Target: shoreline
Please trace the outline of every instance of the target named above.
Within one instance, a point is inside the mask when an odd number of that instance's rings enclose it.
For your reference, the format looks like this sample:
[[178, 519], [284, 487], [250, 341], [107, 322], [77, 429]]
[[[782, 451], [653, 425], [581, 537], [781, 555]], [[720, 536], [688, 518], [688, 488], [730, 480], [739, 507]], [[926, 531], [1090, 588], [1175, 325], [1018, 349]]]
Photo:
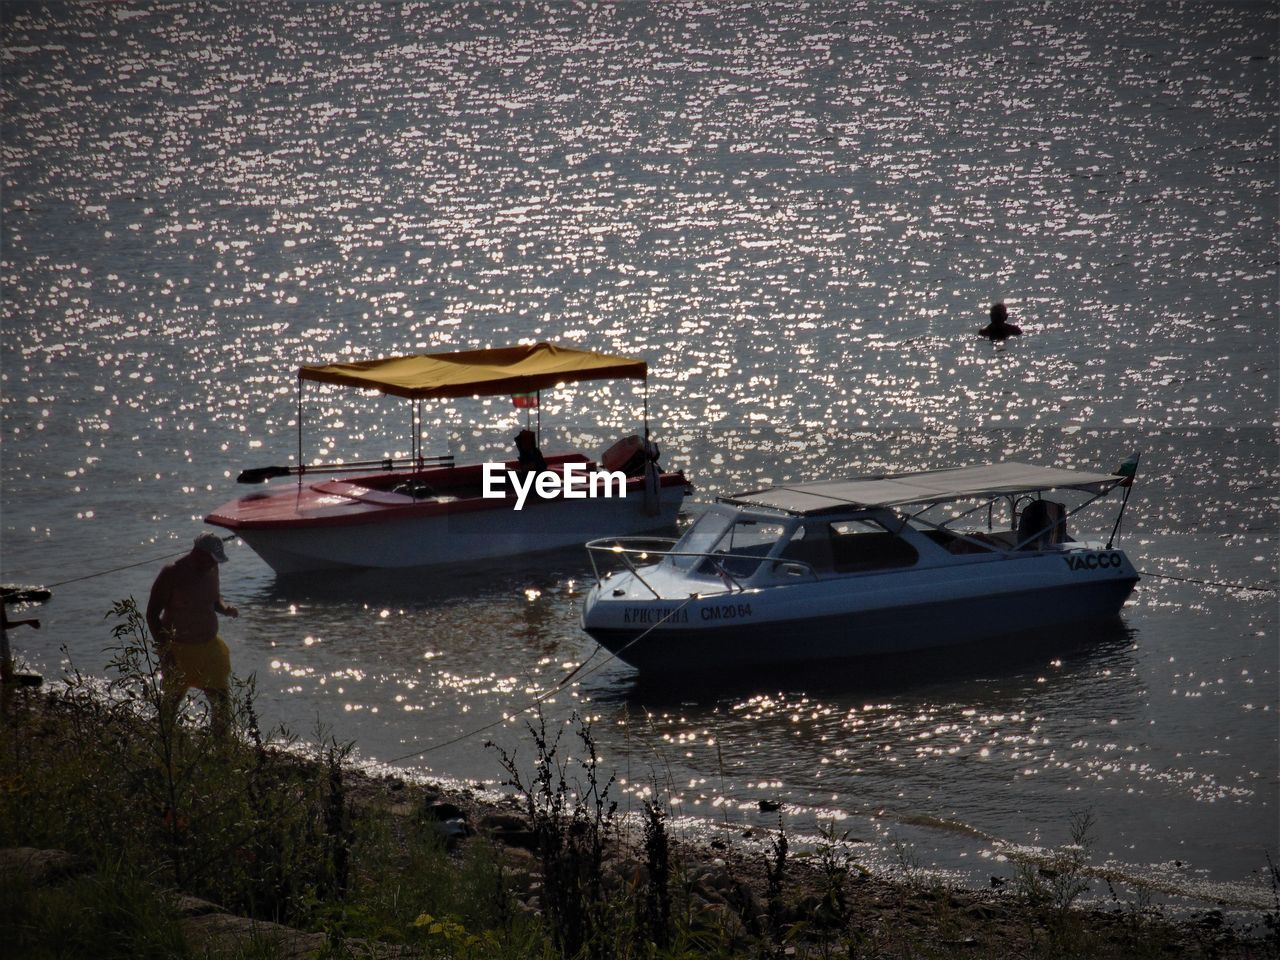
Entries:
[[[799, 850], [785, 830], [753, 830], [752, 844], [671, 836], [673, 821], [657, 802], [623, 817], [610, 803], [607, 771], [560, 759], [543, 731], [534, 733], [536, 766], [511, 761], [512, 778], [521, 782], [513, 794], [365, 770], [332, 741], [308, 756], [263, 745], [251, 726], [248, 740], [220, 748], [197, 728], [177, 731], [201, 776], [211, 776], [206, 796], [253, 794], [255, 783], [286, 785], [287, 800], [264, 793], [254, 802], [277, 819], [262, 826], [285, 837], [303, 834], [286, 825], [307, 807], [306, 829], [316, 833], [322, 869], [313, 870], [322, 905], [299, 909], [291, 879], [266, 872], [289, 888], [272, 909], [251, 914], [310, 933], [325, 929], [364, 941], [378, 925], [351, 920], [370, 912], [388, 883], [397, 889], [429, 858], [442, 903], [454, 903], [478, 870], [506, 906], [492, 916], [464, 917], [464, 913], [425, 911], [394, 924], [388, 947], [422, 949], [425, 955], [470, 956], [481, 941], [497, 956], [519, 956], [531, 936], [573, 957], [600, 941], [650, 944], [635, 956], [660, 956], [680, 938], [710, 938], [706, 956], [755, 957], [793, 948], [792, 956], [829, 956], [835, 948], [876, 956], [1067, 956], [1130, 957], [1162, 944], [1153, 955], [1269, 957], [1280, 947], [1280, 905], [1238, 929], [1215, 909], [1185, 918], [1173, 918], [1144, 898], [1114, 897], [1108, 910], [1081, 901], [1090, 883], [1085, 861], [1066, 852], [1052, 864], [1019, 868], [1009, 880], [987, 891], [951, 886], [921, 871], [902, 878], [878, 877], [860, 865], [834, 828], [815, 849]], [[0, 760], [0, 773], [29, 800], [41, 793], [41, 778], [77, 754], [105, 727], [114, 737], [135, 737], [134, 746], [151, 742], [147, 719], [51, 691], [15, 697], [6, 721], [14, 735]], [[100, 862], [108, 850], [141, 868], [171, 872], [169, 889], [235, 909], [233, 888], [221, 898], [210, 895], [226, 878], [189, 875], [145, 849], [99, 837], [84, 845], [62, 844], [70, 854]], [[151, 842], [188, 856], [198, 845], [182, 803], [148, 827]], [[30, 823], [27, 837], [10, 816], [2, 846], [45, 847], [56, 824]], [[275, 848], [253, 840], [236, 843], [230, 857], [253, 883], [258, 859]], [[588, 919], [581, 941], [560, 942], [560, 929], [575, 910]], [[128, 806], [99, 779], [90, 781], [107, 805]], [[646, 927], [658, 902], [665, 903], [665, 934]], [[468, 932], [458, 944], [437, 943], [451, 925]], [[76, 771], [62, 770], [48, 785], [65, 789]], [[567, 868], [575, 879], [556, 894], [556, 876]], [[14, 762], [18, 753], [47, 768], [39, 772]], [[223, 828], [236, 831], [245, 812], [236, 810]], [[50, 810], [62, 801], [49, 794]]]
[[[1175, 881], [1154, 876], [1133, 877], [1122, 869], [1104, 865], [1087, 865], [1084, 871], [1092, 880], [1147, 893], [1155, 906], [1174, 919], [1186, 919], [1214, 910], [1222, 912], [1229, 922], [1240, 925], [1273, 907], [1270, 891], [1227, 881], [1203, 881], [1207, 889], [1195, 893]], [[390, 768], [378, 760], [353, 760], [353, 771], [372, 781], [394, 781], [468, 800], [479, 809], [501, 809], [513, 799], [496, 780], [489, 782], [459, 778], [441, 773], [426, 774]], [[777, 831], [777, 827], [740, 821], [732, 824], [708, 815], [685, 814], [671, 819], [674, 828], [679, 827], [680, 841], [693, 849], [703, 849], [706, 857], [721, 855], [726, 845], [737, 848], [741, 857], [761, 856], [767, 835]], [[1001, 860], [992, 859], [987, 875], [990, 888], [1004, 887], [1008, 880], [995, 872], [1000, 866], [1011, 870], [1019, 861], [1050, 866], [1055, 857], [1054, 848], [1011, 844], [963, 825], [916, 813], [892, 817], [882, 812], [879, 816], [896, 824], [965, 833], [1006, 849]], [[869, 874], [886, 883], [906, 882], [893, 874], [910, 872], [958, 891], [979, 894], [988, 888], [975, 876], [959, 881], [942, 869], [919, 865], [912, 867], [866, 868]], [[823, 827], [823, 820], [807, 807], [805, 813], [816, 823], [817, 831], [786, 826], [788, 837], [811, 848]], [[871, 840], [851, 839], [850, 848], [871, 844]], [[1105, 898], [1091, 897], [1084, 901], [1102, 908]], [[631, 808], [619, 816], [634, 819], [641, 815]], [[863, 816], [874, 819], [870, 814], [845, 814], [848, 819]], [[784, 815], [790, 805], [783, 803], [780, 810]], [[840, 826], [832, 820], [831, 829]]]

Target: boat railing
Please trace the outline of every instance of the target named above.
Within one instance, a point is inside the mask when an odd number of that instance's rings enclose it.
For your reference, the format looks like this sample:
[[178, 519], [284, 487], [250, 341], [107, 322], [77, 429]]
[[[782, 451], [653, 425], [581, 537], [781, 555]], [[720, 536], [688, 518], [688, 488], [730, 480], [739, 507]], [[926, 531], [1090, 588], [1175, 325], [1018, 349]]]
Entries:
[[388, 458], [340, 463], [328, 463], [270, 466], [243, 470], [237, 477], [236, 483], [247, 484], [259, 484], [271, 479], [288, 476], [297, 476], [300, 483], [306, 474], [322, 472], [328, 474], [356, 472], [366, 472], [372, 469], [380, 469], [387, 472], [402, 470], [421, 472], [433, 468], [449, 468], [455, 466], [453, 454], [437, 456], [420, 456], [405, 458]]
[[596, 539], [585, 544], [592, 566], [597, 585], [602, 585], [612, 570], [602, 576], [597, 561], [597, 553], [620, 563], [659, 600], [664, 598], [643, 576], [640, 569], [655, 566], [666, 558], [686, 558], [710, 560], [715, 572], [732, 592], [745, 592], [747, 588], [725, 565], [724, 561], [741, 560], [754, 564], [752, 575], [761, 564], [768, 562], [776, 569], [796, 568], [816, 580], [820, 578], [813, 566], [805, 561], [748, 554], [711, 551], [679, 551], [668, 549], [657, 549], [647, 546], [631, 546], [631, 544], [674, 544], [679, 542], [671, 538], [649, 537], [614, 538]]

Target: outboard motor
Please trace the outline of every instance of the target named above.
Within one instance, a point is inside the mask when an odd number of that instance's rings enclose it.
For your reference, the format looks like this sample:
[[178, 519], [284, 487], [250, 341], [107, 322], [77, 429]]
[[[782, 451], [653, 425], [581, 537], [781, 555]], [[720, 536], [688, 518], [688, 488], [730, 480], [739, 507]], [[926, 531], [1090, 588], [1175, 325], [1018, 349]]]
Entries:
[[660, 451], [657, 445], [651, 441], [647, 444], [639, 435], [632, 435], [617, 441], [601, 455], [601, 465], [607, 472], [621, 471], [628, 477], [644, 476], [648, 463], [653, 463], [656, 468]]
[[602, 468], [608, 472], [621, 471], [628, 478], [644, 478], [644, 509], [647, 516], [657, 516], [661, 511], [661, 468], [658, 462], [661, 450], [652, 440], [644, 439], [637, 435], [631, 435], [618, 441], [602, 454], [600, 462]]

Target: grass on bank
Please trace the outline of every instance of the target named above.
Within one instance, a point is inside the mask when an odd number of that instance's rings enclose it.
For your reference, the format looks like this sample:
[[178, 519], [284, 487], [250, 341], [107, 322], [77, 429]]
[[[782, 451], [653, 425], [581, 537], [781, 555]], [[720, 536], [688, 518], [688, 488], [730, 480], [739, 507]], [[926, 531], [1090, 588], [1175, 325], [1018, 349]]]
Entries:
[[[0, 754], [0, 845], [63, 849], [90, 859], [95, 871], [51, 886], [33, 886], [20, 877], [0, 877], [0, 942], [23, 957], [205, 957], [207, 945], [186, 942], [171, 891], [198, 896], [237, 914], [326, 934], [331, 957], [367, 956], [375, 943], [397, 945], [415, 957], [501, 960], [677, 960], [698, 957], [1252, 957], [1276, 955], [1280, 926], [1273, 923], [1257, 939], [1242, 938], [1220, 924], [1173, 925], [1143, 904], [1119, 904], [1109, 917], [1073, 909], [1088, 885], [1084, 872], [1089, 823], [1082, 817], [1053, 872], [1020, 867], [1001, 897], [955, 892], [912, 873], [895, 885], [875, 880], [857, 867], [843, 838], [829, 831], [813, 852], [800, 858], [779, 829], [762, 858], [713, 865], [708, 854], [680, 848], [667, 835], [664, 806], [656, 800], [644, 806], [636, 844], [621, 843], [612, 776], [600, 768], [589, 726], [579, 721], [566, 745], [536, 717], [523, 744], [492, 748], [516, 799], [522, 850], [481, 834], [463, 839], [464, 827], [442, 812], [453, 804], [431, 791], [367, 780], [343, 765], [350, 748], [320, 734], [305, 752], [286, 730], [261, 731], [251, 683], [237, 689], [234, 738], [223, 743], [208, 736], [204, 717], [163, 714], [154, 648], [133, 601], [117, 603], [108, 688], [70, 670], [66, 683], [40, 698], [30, 693], [8, 705]], [[282, 956], [281, 948], [265, 940], [243, 943], [224, 956], [249, 959]]]

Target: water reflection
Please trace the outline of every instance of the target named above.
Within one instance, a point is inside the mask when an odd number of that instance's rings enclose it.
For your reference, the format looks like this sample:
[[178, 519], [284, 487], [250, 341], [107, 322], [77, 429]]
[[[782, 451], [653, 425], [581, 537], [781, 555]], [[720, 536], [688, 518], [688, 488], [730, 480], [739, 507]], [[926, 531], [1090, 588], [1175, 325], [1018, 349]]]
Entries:
[[930, 809], [934, 791], [946, 778], [963, 776], [967, 764], [987, 766], [986, 778], [1046, 776], [1052, 779], [1073, 778], [1069, 732], [1078, 724], [1102, 721], [1106, 728], [1129, 722], [1140, 710], [1140, 689], [1130, 656], [1136, 632], [1115, 622], [1089, 637], [1064, 635], [1041, 644], [991, 645], [983, 656], [976, 649], [943, 651], [924, 657], [887, 658], [869, 666], [855, 661], [821, 674], [757, 677], [754, 683], [681, 696], [668, 689], [633, 686], [595, 691], [592, 704], [617, 716], [637, 718], [657, 739], [641, 738], [640, 754], [657, 763], [665, 750], [677, 749], [681, 766], [730, 777], [705, 791], [709, 795], [724, 791], [740, 802], [782, 797], [802, 807], [875, 805], [920, 811]]
[[[770, 483], [1011, 459], [1095, 470], [1145, 450], [1123, 541], [1138, 565], [1181, 576], [1248, 582], [1276, 580], [1275, 280], [1275, 5], [876, 5], [711, 5], [696, 3], [502, 6], [467, 0], [454, 4], [189, 7], [177, 18], [138, 5], [9, 5], [3, 11], [0, 384], [5, 578], [50, 583], [189, 545], [204, 512], [235, 495], [234, 474], [293, 450], [295, 367], [308, 362], [557, 338], [650, 361], [651, 417], [668, 463], [687, 469], [702, 498]], [[1148, 578], [1125, 611], [1134, 642], [989, 665], [951, 664], [925, 674], [862, 666], [711, 696], [639, 688], [630, 669], [609, 663], [554, 696], [554, 709], [598, 708], [619, 762], [652, 763], [708, 808], [722, 777], [708, 737], [718, 740], [732, 797], [780, 792], [815, 807], [887, 803], [1033, 836], [1085, 804], [1103, 808], [1104, 849], [1135, 863], [1179, 860], [1231, 878], [1246, 876], [1276, 835], [1275, 600]], [[243, 615], [228, 631], [237, 672], [257, 671], [268, 715], [307, 727], [321, 714], [373, 756], [392, 757], [465, 731], [552, 686], [595, 649], [576, 627], [585, 556], [522, 572], [278, 582], [245, 550], [235, 550], [222, 584]], [[143, 569], [58, 590], [26, 655], [53, 676], [63, 642], [81, 663], [101, 662], [103, 614], [120, 595], [144, 596], [155, 571]], [[404, 409], [376, 399], [322, 397], [307, 407], [321, 450], [355, 460], [405, 451]], [[605, 447], [642, 407], [631, 389], [544, 396], [545, 449]], [[506, 456], [515, 417], [504, 401], [465, 401], [427, 413], [428, 453]], [[992, 299], [1007, 299], [1025, 333], [997, 353], [973, 332]], [[471, 741], [424, 759], [439, 773], [488, 777], [483, 750]], [[921, 857], [955, 865], [961, 854], [936, 842]]]
[[[681, 811], [738, 832], [771, 825], [760, 809], [782, 803], [787, 824], [802, 835], [833, 819], [872, 845], [861, 852], [872, 862], [884, 856], [883, 845], [908, 835], [921, 851], [967, 842], [989, 851], [997, 840], [1026, 840], [1008, 828], [1033, 803], [1047, 820], [1068, 816], [1071, 795], [1090, 780], [1108, 775], [1113, 759], [1095, 765], [1096, 744], [1081, 733], [1111, 739], [1142, 713], [1142, 694], [1133, 653], [1140, 644], [1139, 632], [1118, 619], [1089, 626], [907, 656], [827, 665], [825, 669], [705, 684], [701, 688], [616, 678], [609, 684], [587, 683], [593, 710], [621, 730], [607, 741], [627, 765], [624, 789], [643, 793], [656, 781], [675, 793]], [[976, 779], [992, 786], [980, 810], [958, 809], [947, 799], [953, 784]], [[1102, 749], [1154, 781], [1160, 774], [1145, 760], [1146, 746], [1111, 742]]]
[[[850, 702], [886, 697], [926, 700], [937, 695], [963, 698], [965, 691], [996, 699], [1044, 691], [1051, 685], [1066, 684], [1106, 661], [1115, 669], [1115, 659], [1136, 641], [1138, 630], [1118, 617], [1095, 622], [1043, 629], [1028, 633], [990, 637], [975, 643], [889, 655], [771, 669], [763, 679], [760, 670], [743, 672], [726, 662], [714, 677], [694, 675], [652, 676], [635, 672], [624, 689], [603, 690], [595, 695], [599, 701], [624, 703], [634, 708], [718, 703], [761, 691], [793, 691], [813, 696], [836, 695]], [[791, 642], [804, 644], [804, 636], [796, 635]]]
[[431, 567], [328, 571], [313, 571], [297, 576], [276, 576], [254, 593], [256, 601], [268, 606], [288, 601], [306, 601], [335, 604], [380, 602], [405, 604], [421, 609], [467, 597], [481, 603], [494, 598], [521, 594], [532, 603], [544, 592], [573, 593], [591, 577], [590, 566], [585, 549], [573, 547], [502, 559]]

